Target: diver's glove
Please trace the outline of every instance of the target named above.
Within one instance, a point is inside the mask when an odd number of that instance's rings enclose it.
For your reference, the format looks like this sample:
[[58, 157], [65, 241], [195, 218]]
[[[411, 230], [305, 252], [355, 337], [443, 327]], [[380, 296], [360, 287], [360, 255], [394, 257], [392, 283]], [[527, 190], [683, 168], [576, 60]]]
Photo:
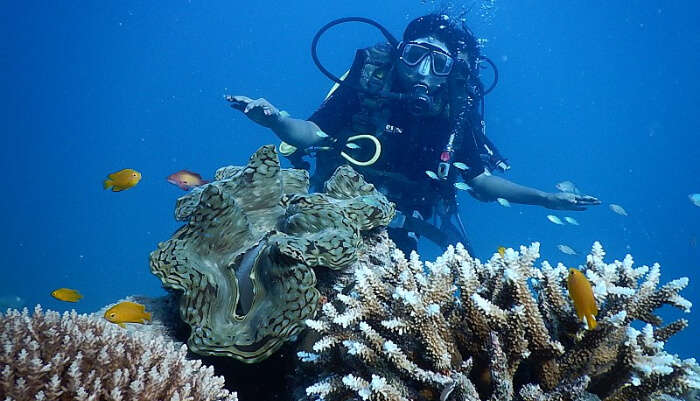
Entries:
[[601, 204], [600, 200], [592, 196], [586, 195], [582, 195], [566, 192], [560, 192], [558, 193], [551, 193], [547, 195], [547, 201], [544, 206], [550, 209], [561, 210], [570, 210], [581, 211], [586, 210], [586, 207]]
[[249, 119], [262, 126], [268, 128], [270, 128], [277, 124], [283, 116], [279, 109], [272, 105], [270, 102], [263, 98], [256, 99], [254, 100], [245, 96], [226, 96], [226, 100], [230, 102], [232, 108], [242, 111]]

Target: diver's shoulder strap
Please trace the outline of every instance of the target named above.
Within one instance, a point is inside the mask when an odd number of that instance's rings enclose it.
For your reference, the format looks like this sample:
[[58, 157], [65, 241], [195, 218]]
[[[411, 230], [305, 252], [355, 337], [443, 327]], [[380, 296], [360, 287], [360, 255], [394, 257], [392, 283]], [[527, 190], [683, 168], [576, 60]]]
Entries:
[[356, 133], [371, 134], [380, 134], [384, 129], [390, 117], [390, 109], [387, 98], [374, 95], [372, 93], [390, 92], [394, 79], [394, 54], [392, 46], [388, 43], [380, 43], [370, 47], [358, 50], [356, 58], [358, 77], [358, 85], [368, 93], [358, 92], [360, 103], [360, 110], [352, 116], [352, 128]]
[[358, 57], [362, 64], [360, 72], [359, 83], [362, 88], [372, 92], [378, 92], [385, 89], [390, 89], [393, 70], [393, 51], [392, 46], [388, 43], [380, 43], [358, 51]]
[[[325, 165], [332, 166], [328, 170], [333, 171], [337, 165], [343, 158], [356, 166], [367, 166], [372, 164], [378, 159], [381, 152], [381, 145], [375, 136], [382, 134], [390, 117], [390, 109], [387, 105], [387, 99], [362, 92], [357, 91], [360, 106], [358, 111], [351, 116], [349, 127], [331, 134], [337, 143], [343, 144], [353, 139], [370, 139], [374, 144], [375, 151], [371, 158], [365, 161], [359, 162], [344, 154], [342, 146], [338, 148], [316, 154], [317, 159], [315, 176], [322, 177], [327, 174], [319, 173]], [[352, 66], [340, 79], [358, 86], [372, 93], [378, 93], [390, 90], [394, 80], [394, 49], [390, 43], [379, 43], [372, 46], [357, 50]], [[298, 168], [309, 168], [309, 164], [302, 159], [304, 152], [298, 151], [294, 146], [281, 142], [280, 147], [282, 154], [291, 160], [293, 165]], [[336, 83], [327, 94], [325, 100], [329, 100], [337, 92], [341, 85]]]

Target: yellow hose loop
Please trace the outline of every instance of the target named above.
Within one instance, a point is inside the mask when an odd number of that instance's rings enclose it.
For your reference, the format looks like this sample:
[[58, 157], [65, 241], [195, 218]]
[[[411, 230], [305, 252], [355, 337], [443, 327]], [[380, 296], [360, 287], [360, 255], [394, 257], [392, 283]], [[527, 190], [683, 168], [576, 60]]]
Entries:
[[375, 163], [379, 159], [382, 150], [380, 141], [372, 135], [366, 134], [362, 134], [354, 136], [348, 138], [347, 142], [349, 142], [360, 139], [369, 139], [374, 143], [375, 147], [375, 152], [373, 156], [369, 160], [365, 161], [359, 161], [353, 158], [347, 154], [343, 151], [339, 152], [341, 156], [351, 163], [358, 166], [369, 166]]
[[279, 146], [279, 150], [282, 155], [284, 156], [288, 156], [295, 152], [297, 149], [296, 147], [287, 143], [283, 141], [281, 141]]

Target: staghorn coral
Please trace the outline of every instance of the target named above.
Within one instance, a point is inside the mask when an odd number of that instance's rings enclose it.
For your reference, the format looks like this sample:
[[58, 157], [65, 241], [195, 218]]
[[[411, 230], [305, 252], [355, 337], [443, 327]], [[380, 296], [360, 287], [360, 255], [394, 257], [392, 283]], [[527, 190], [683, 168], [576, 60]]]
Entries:
[[222, 168], [216, 172], [216, 181], [198, 188], [178, 200], [175, 215], [177, 219], [187, 221], [169, 240], [158, 245], [158, 249], [151, 254], [151, 271], [160, 278], [166, 288], [181, 291], [180, 317], [192, 328], [188, 343], [191, 350], [200, 354], [229, 356], [248, 363], [260, 362], [303, 329], [303, 320], [315, 316], [320, 298], [314, 268], [319, 266], [341, 271], [354, 263], [362, 243], [361, 231], [387, 224], [393, 218], [394, 208], [376, 189], [348, 166], [339, 167], [326, 184], [324, 193], [308, 194], [308, 172], [301, 170], [281, 169], [274, 146], [263, 146], [251, 157], [247, 166]]
[[11, 401], [33, 400], [61, 401], [65, 400], [94, 401], [184, 400], [199, 401], [211, 400], [234, 401], [237, 397], [223, 388], [223, 378], [213, 375], [213, 367], [203, 367], [200, 360], [185, 360], [186, 346], [178, 347], [162, 338], [139, 333], [131, 333], [101, 319], [72, 312], [59, 313], [51, 311], [44, 312], [38, 305], [31, 316], [28, 311], [9, 310], [0, 316], [0, 399]]
[[[539, 255], [539, 244], [507, 250], [503, 258], [496, 253], [485, 265], [470, 256], [461, 245], [451, 247], [433, 263], [420, 261], [414, 252], [408, 261], [385, 235], [375, 237], [356, 266], [353, 277], [335, 286], [319, 318], [306, 320], [314, 334], [309, 348], [298, 353], [301, 360], [307, 363], [318, 380], [306, 388], [306, 398], [328, 400], [360, 399], [365, 400], [539, 400], [646, 400], [669, 399], [700, 387], [694, 359], [682, 360], [663, 351], [664, 341], [688, 324], [683, 319], [662, 327], [655, 310], [665, 303], [689, 312], [690, 304], [678, 294], [687, 285], [687, 279], [675, 280], [659, 288], [659, 266], [633, 268], [631, 255], [610, 264], [604, 263], [602, 247], [596, 242], [588, 258], [586, 272], [592, 284], [600, 308], [598, 329], [588, 332], [577, 318], [568, 297], [565, 281], [567, 270], [562, 264], [554, 268], [545, 261], [540, 269], [533, 266]], [[640, 333], [629, 325], [636, 319], [648, 323]]]

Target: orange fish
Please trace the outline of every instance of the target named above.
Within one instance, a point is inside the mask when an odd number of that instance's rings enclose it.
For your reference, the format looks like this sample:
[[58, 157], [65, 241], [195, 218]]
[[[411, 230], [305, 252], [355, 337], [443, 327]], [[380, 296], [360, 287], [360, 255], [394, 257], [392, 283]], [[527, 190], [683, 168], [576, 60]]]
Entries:
[[597, 325], [595, 317], [599, 311], [595, 301], [591, 284], [582, 272], [574, 268], [570, 268], [567, 282], [569, 294], [573, 301], [578, 318], [582, 321], [585, 317], [589, 330], [595, 329]]
[[51, 295], [55, 298], [62, 301], [71, 302], [78, 302], [83, 296], [76, 290], [65, 288], [60, 288], [51, 292]]
[[109, 174], [107, 179], [103, 181], [103, 188], [107, 189], [111, 188], [113, 192], [117, 192], [125, 190], [130, 188], [136, 185], [140, 181], [142, 177], [140, 172], [132, 169], [124, 169], [117, 172]]
[[173, 184], [186, 191], [194, 187], [200, 186], [209, 182], [209, 181], [202, 179], [200, 174], [186, 170], [181, 170], [175, 173], [174, 173], [167, 177], [167, 181], [172, 184]]
[[107, 310], [104, 315], [105, 319], [113, 323], [118, 324], [122, 329], [126, 327], [124, 323], [138, 323], [143, 324], [147, 321], [151, 321], [151, 313], [145, 312], [145, 306], [140, 304], [128, 301], [123, 301]]
[[502, 257], [504, 257], [506, 249], [505, 247], [501, 246], [499, 246], [498, 249], [498, 254]]

